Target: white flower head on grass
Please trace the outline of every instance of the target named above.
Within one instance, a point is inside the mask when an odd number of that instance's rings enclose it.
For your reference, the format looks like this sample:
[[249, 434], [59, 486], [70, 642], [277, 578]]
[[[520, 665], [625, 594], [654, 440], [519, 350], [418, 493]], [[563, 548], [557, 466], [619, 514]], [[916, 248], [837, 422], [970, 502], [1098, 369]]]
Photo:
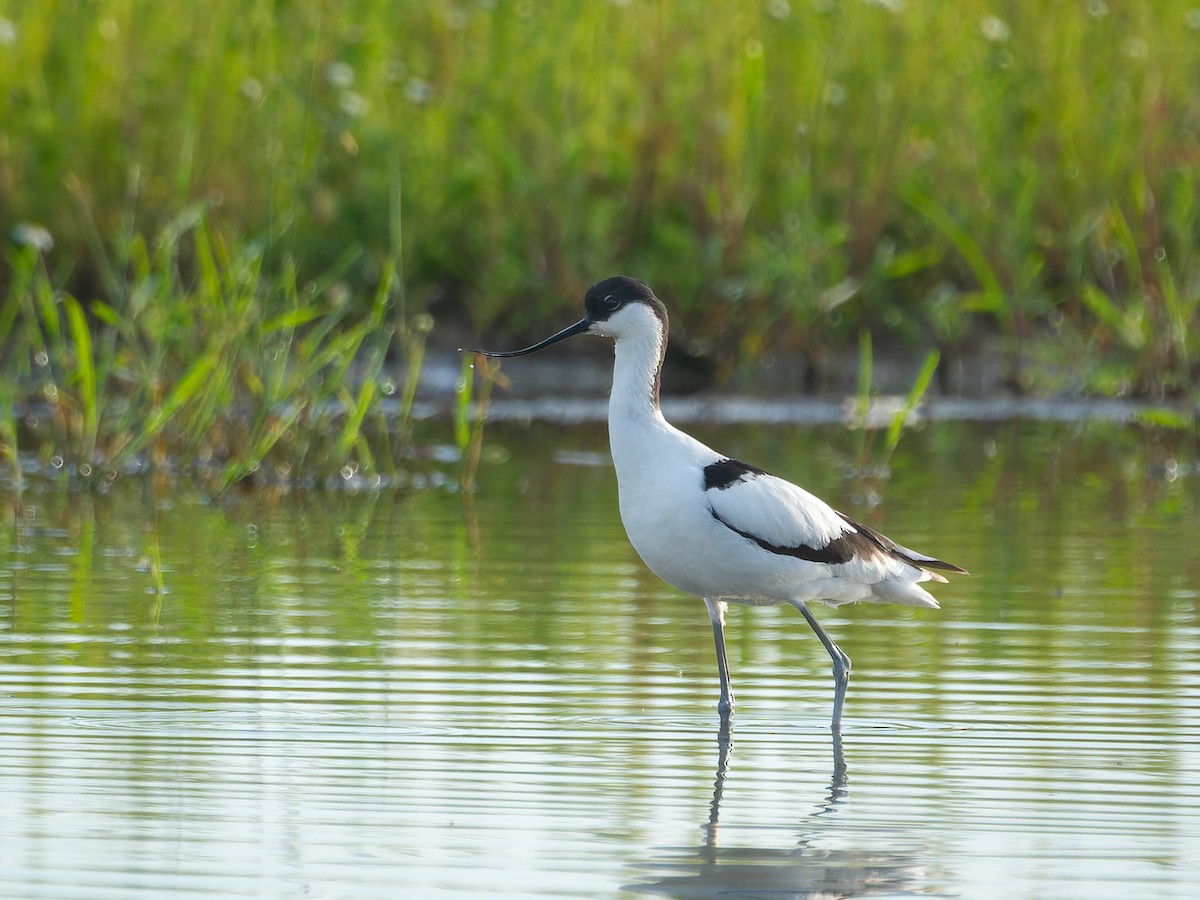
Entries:
[[343, 91], [339, 96], [339, 107], [344, 114], [354, 117], [360, 116], [366, 113], [368, 106], [366, 99], [361, 95], [353, 91]]
[[325, 73], [326, 79], [332, 87], [343, 89], [348, 89], [354, 84], [355, 76], [354, 69], [348, 64], [340, 61], [331, 63], [327, 67]]
[[1002, 19], [993, 15], [987, 15], [980, 22], [980, 32], [985, 39], [994, 43], [1002, 43], [1008, 40], [1011, 35], [1010, 26]]
[[1149, 48], [1147, 42], [1140, 36], [1134, 35], [1125, 39], [1121, 46], [1122, 51], [1129, 59], [1138, 60], [1146, 59], [1149, 53]]
[[249, 76], [242, 81], [239, 89], [244, 98], [254, 104], [258, 104], [262, 102], [264, 95], [264, 91], [262, 83], [256, 78]]
[[10, 236], [13, 242], [20, 246], [31, 247], [41, 253], [46, 253], [54, 248], [54, 239], [50, 231], [40, 224], [29, 222], [19, 222], [11, 229]]
[[415, 104], [422, 105], [429, 102], [432, 98], [433, 92], [432, 85], [424, 79], [417, 77], [411, 77], [405, 85], [404, 91], [406, 98], [411, 102]]
[[5, 46], [10, 47], [16, 45], [17, 35], [17, 30], [15, 24], [10, 20], [4, 17], [0, 16], [0, 46]]

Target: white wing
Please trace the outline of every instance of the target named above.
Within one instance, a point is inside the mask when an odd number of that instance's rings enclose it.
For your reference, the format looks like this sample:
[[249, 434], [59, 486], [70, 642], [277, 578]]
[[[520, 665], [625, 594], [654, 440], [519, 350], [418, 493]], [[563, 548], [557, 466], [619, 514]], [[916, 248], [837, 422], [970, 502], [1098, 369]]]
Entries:
[[706, 496], [715, 517], [726, 526], [764, 546], [784, 550], [805, 548], [818, 553], [843, 535], [858, 533], [856, 528], [818, 497], [787, 481], [733, 460], [723, 460], [706, 467]]
[[[772, 552], [830, 565], [886, 560], [908, 566], [920, 573], [918, 580], [946, 580], [933, 569], [966, 574], [961, 568], [903, 546], [838, 512], [814, 495], [791, 483], [735, 460], [722, 459], [705, 467], [705, 493], [714, 517], [722, 524]], [[893, 576], [904, 570], [889, 568]]]

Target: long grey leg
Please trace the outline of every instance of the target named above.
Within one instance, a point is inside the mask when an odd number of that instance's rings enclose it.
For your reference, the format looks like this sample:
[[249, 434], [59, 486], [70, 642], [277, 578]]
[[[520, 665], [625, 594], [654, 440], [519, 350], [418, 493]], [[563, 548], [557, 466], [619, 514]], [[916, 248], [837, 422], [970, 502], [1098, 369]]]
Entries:
[[724, 636], [724, 617], [727, 605], [724, 601], [705, 597], [704, 599], [712, 625], [717, 658], [720, 686], [720, 697], [718, 710], [723, 720], [729, 719], [734, 707], [734, 700], [731, 685]]
[[834, 733], [839, 733], [842, 714], [851, 668], [851, 660], [826, 633], [805, 603], [798, 601], [791, 602], [800, 611], [828, 652], [833, 662], [833, 673], [835, 685], [835, 693], [831, 729]]

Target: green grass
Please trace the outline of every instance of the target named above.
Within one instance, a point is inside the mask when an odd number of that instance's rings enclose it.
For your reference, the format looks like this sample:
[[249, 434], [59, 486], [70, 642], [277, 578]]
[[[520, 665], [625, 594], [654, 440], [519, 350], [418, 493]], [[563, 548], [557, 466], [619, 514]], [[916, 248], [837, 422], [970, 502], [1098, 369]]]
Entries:
[[[282, 487], [359, 474], [394, 476], [398, 456], [386, 429], [368, 429], [367, 414], [377, 409], [383, 361], [395, 333], [393, 278], [385, 275], [365, 312], [351, 303], [339, 273], [355, 264], [350, 256], [316, 282], [300, 283], [293, 266], [266, 273], [262, 248], [251, 244], [233, 250], [212, 234], [198, 214], [172, 226], [150, 243], [136, 237], [128, 244], [127, 278], [111, 300], [94, 300], [87, 309], [72, 295], [55, 289], [40, 256], [32, 247], [15, 248], [7, 258], [14, 278], [0, 311], [0, 410], [0, 448], [12, 478], [21, 479], [23, 452], [44, 471], [61, 470], [80, 482], [102, 484], [125, 472], [151, 470], [193, 477], [217, 494], [246, 479]], [[410, 350], [420, 338], [420, 330], [404, 331]], [[186, 254], [195, 276], [185, 276], [179, 259]]]
[[[40, 223], [57, 242], [45, 259], [49, 279], [81, 297], [98, 365], [113, 355], [110, 328], [91, 300], [113, 307], [130, 279], [131, 235], [168, 232], [183, 210], [201, 208], [213, 245], [254, 246], [272, 292], [334, 270], [350, 290], [358, 321], [369, 321], [387, 271], [403, 271], [396, 315], [459, 316], [473, 332], [538, 334], [599, 277], [627, 271], [655, 284], [692, 345], [730, 368], [766, 352], [819, 356], [830, 344], [851, 347], [863, 327], [953, 360], [992, 340], [1007, 353], [1012, 382], [1024, 389], [1168, 396], [1195, 393], [1198, 370], [1193, 336], [1200, 330], [1200, 184], [1200, 17], [1192, 2], [928, 3], [911, 0], [745, 0], [720, 6], [678, 2], [525, 3], [502, 0], [154, 3], [146, 0], [0, 4], [0, 205], [8, 222]], [[173, 305], [228, 330], [245, 310], [186, 288]], [[12, 284], [27, 276], [19, 259], [0, 269], [0, 296], [19, 296]], [[58, 341], [78, 343], [78, 314], [67, 312]], [[338, 453], [357, 452], [352, 422], [336, 441]], [[164, 390], [158, 415], [187, 418]], [[177, 262], [205, 284], [202, 257]], [[282, 424], [269, 418], [256, 434], [267, 445]], [[104, 383], [100, 371], [75, 385], [82, 395]], [[360, 425], [373, 397], [351, 396]], [[101, 425], [87, 417], [79, 426], [84, 445]], [[216, 357], [193, 358], [197, 382]]]
[[885, 473], [906, 426], [914, 416], [932, 382], [940, 360], [940, 354], [935, 349], [927, 354], [902, 404], [893, 413], [883, 434], [883, 446], [877, 455], [874, 450], [874, 444], [880, 429], [872, 422], [874, 356], [870, 332], [864, 330], [859, 336], [858, 385], [854, 401], [854, 427], [859, 436], [860, 442], [855, 470], [860, 477], [876, 473]]

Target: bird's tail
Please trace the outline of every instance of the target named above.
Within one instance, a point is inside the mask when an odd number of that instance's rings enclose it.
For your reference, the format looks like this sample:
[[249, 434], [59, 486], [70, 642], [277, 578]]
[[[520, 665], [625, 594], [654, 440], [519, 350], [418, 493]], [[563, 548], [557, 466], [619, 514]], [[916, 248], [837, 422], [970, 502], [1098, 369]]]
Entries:
[[[937, 609], [941, 607], [932, 595], [914, 581], [910, 582], [886, 579], [872, 585], [872, 591], [878, 602], [889, 603]], [[922, 577], [916, 580], [921, 581], [930, 579]], [[938, 580], [946, 581], [939, 576]], [[933, 573], [924, 573], [929, 576]]]

